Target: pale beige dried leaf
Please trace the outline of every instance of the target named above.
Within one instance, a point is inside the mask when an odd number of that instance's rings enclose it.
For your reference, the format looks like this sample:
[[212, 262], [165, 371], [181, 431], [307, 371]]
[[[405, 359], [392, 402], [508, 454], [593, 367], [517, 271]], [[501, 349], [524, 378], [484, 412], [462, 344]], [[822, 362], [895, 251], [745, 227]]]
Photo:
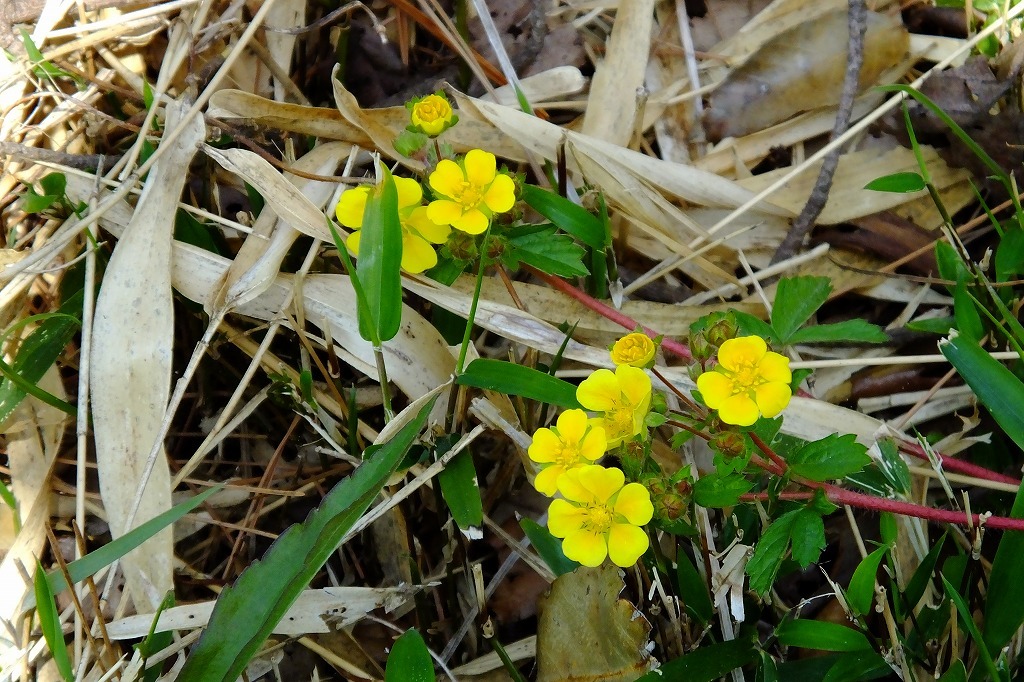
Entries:
[[[170, 477], [165, 455], [157, 458], [132, 526], [128, 524], [150, 453], [159, 432], [169, 398], [173, 339], [173, 315], [171, 281], [171, 247], [175, 213], [191, 159], [206, 133], [201, 115], [186, 121], [187, 128], [175, 147], [167, 151], [150, 172], [132, 218], [110, 259], [96, 304], [91, 362], [92, 411], [100, 489], [114, 538], [170, 508]], [[130, 591], [138, 607], [153, 609], [173, 586], [171, 529], [166, 529], [123, 558], [123, 566]], [[167, 128], [174, 128], [187, 106], [179, 102], [168, 105]]]
[[295, 185], [290, 182], [271, 164], [256, 153], [243, 149], [217, 149], [204, 144], [204, 152], [223, 167], [236, 174], [257, 189], [274, 212], [293, 227], [303, 233], [329, 243], [333, 241], [326, 224], [323, 212], [306, 197]]
[[209, 115], [224, 120], [245, 120], [257, 125], [333, 140], [346, 141], [364, 148], [372, 147], [373, 141], [359, 128], [348, 122], [336, 109], [278, 102], [240, 90], [229, 89], [216, 92], [210, 99]]
[[[277, 0], [267, 15], [266, 22], [267, 27], [290, 29], [301, 26], [305, 23], [306, 10], [306, 0]], [[292, 58], [298, 35], [274, 31], [267, 31], [266, 36], [267, 51], [272, 59], [281, 69], [285, 73], [291, 73]], [[275, 77], [273, 83], [274, 100], [281, 101], [285, 99], [285, 86]]]
[[597, 65], [582, 125], [583, 134], [623, 147], [629, 146], [634, 130], [638, 109], [637, 103], [638, 91], [643, 87], [651, 44], [655, 0], [634, 0], [619, 7], [607, 46], [604, 60]]
[[[549, 100], [561, 98], [581, 92], [587, 84], [587, 79], [576, 66], [560, 66], [521, 79], [520, 83], [522, 90], [528, 101], [535, 105]], [[482, 100], [494, 102], [506, 106], [519, 107], [518, 99], [514, 90], [509, 84], [495, 89], [494, 94], [486, 93], [481, 96]]]

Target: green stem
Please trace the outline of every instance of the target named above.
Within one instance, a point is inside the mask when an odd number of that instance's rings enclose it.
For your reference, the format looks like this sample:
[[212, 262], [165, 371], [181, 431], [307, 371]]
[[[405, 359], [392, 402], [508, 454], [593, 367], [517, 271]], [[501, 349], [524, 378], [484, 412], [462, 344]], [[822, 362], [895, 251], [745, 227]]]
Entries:
[[510, 677], [516, 682], [525, 682], [518, 670], [500, 642], [493, 636], [489, 638], [493, 649], [500, 659]]
[[483, 275], [484, 275], [488, 241], [491, 229], [490, 223], [484, 233], [479, 253], [479, 262], [473, 297], [468, 315], [456, 369], [456, 376], [463, 374], [466, 357], [479, 300], [481, 294]]
[[382, 347], [379, 345], [374, 345], [373, 350], [379, 377], [379, 382], [381, 389], [383, 401], [383, 405], [386, 421], [393, 419], [395, 415], [392, 406], [387, 374]]

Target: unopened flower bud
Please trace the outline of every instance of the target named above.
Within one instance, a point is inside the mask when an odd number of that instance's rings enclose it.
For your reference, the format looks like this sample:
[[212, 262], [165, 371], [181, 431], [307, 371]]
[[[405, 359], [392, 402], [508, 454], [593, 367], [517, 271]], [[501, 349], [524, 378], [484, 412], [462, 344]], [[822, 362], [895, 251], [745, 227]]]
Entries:
[[449, 235], [446, 245], [453, 258], [465, 261], [473, 261], [478, 255], [479, 251], [474, 236], [458, 230], [452, 230]]
[[732, 315], [727, 315], [718, 320], [706, 329], [704, 333], [708, 342], [714, 346], [719, 347], [726, 341], [735, 337], [738, 331], [737, 325], [735, 319]]
[[714, 355], [716, 348], [710, 344], [706, 336], [705, 332], [694, 334], [690, 336], [689, 343], [689, 347], [693, 357], [694, 361], [702, 364], [708, 361]]
[[736, 432], [727, 431], [716, 434], [711, 441], [711, 446], [723, 454], [729, 456], [741, 456], [746, 450], [746, 443], [744, 437], [740, 434]]

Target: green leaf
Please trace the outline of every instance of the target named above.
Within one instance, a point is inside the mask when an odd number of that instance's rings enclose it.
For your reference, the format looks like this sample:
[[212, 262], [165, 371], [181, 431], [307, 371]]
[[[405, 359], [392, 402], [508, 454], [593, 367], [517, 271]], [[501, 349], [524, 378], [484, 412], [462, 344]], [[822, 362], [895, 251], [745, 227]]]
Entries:
[[862, 632], [833, 622], [802, 619], [786, 619], [776, 629], [776, 636], [782, 644], [811, 650], [839, 652], [872, 651], [871, 644]]
[[941, 676], [937, 682], [967, 682], [967, 672], [964, 664], [961, 659], [957, 659], [951, 662], [950, 666], [945, 673]]
[[[81, 582], [122, 557], [193, 510], [222, 488], [224, 484], [219, 484], [177, 505], [129, 531], [129, 532], [78, 559], [66, 564], [67, 571], [73, 583]], [[58, 594], [69, 587], [63, 573], [56, 570], [47, 575], [49, 587], [53, 594]]]
[[892, 675], [892, 669], [881, 655], [873, 651], [856, 651], [841, 654], [823, 678], [821, 682], [863, 682]]
[[[1024, 609], [1020, 608], [1024, 600], [1024, 582], [1021, 578], [1024, 573], [1024, 533], [1011, 531], [1002, 533], [992, 564], [988, 587], [989, 598], [985, 600], [985, 610], [983, 635], [985, 643], [990, 651], [1000, 651], [1024, 623]], [[1024, 487], [1019, 487], [1010, 514], [1012, 518], [1024, 518]]]
[[1017, 227], [1008, 227], [1001, 238], [995, 252], [995, 266], [996, 278], [998, 282], [1005, 282], [1024, 272], [1024, 229]]
[[397, 333], [401, 322], [402, 306], [402, 293], [400, 267], [402, 256], [402, 230], [398, 213], [397, 188], [390, 172], [382, 166], [383, 180], [371, 190], [366, 201], [359, 247], [359, 255], [355, 273], [364, 291], [368, 308], [368, 316], [359, 315], [359, 329], [361, 337], [375, 345], [393, 338]]
[[405, 632], [394, 644], [388, 657], [385, 672], [385, 682], [435, 682], [433, 661], [422, 637], [416, 629], [412, 628]]
[[793, 344], [836, 342], [884, 343], [889, 340], [888, 335], [878, 326], [861, 319], [853, 319], [840, 322], [811, 326], [798, 330], [790, 336], [788, 343]]
[[960, 617], [960, 622], [973, 639], [976, 645], [980, 661], [991, 677], [992, 682], [998, 682], [1006, 678], [999, 674], [989, 650], [973, 619], [971, 611], [962, 597], [948, 580], [944, 576], [940, 576], [942, 580], [947, 595], [954, 604]]
[[950, 329], [955, 327], [955, 319], [951, 316], [944, 316], [944, 317], [915, 320], [907, 323], [906, 328], [915, 331], [919, 331], [944, 335], [948, 333]]
[[953, 292], [954, 306], [954, 318], [956, 322], [956, 328], [961, 335], [976, 343], [980, 341], [985, 332], [981, 317], [976, 307], [973, 299], [969, 294], [965, 280], [961, 279], [956, 285]]
[[739, 501], [739, 497], [753, 488], [753, 483], [740, 474], [731, 474], [723, 476], [713, 472], [702, 477], [695, 482], [693, 489], [693, 500], [702, 507], [715, 508], [727, 507], [734, 505]]
[[748, 313], [737, 311], [734, 312], [738, 325], [739, 336], [759, 336], [771, 343], [776, 344], [780, 341], [778, 335], [770, 325], [762, 320]]
[[912, 576], [904, 592], [905, 606], [909, 611], [915, 609], [923, 596], [933, 576], [938, 559], [948, 533], [943, 533], [930, 549]]
[[774, 657], [762, 650], [758, 652], [761, 660], [761, 664], [758, 668], [756, 672], [755, 682], [778, 682], [778, 672]]
[[803, 570], [819, 559], [821, 552], [826, 547], [824, 526], [821, 515], [811, 508], [805, 508], [795, 517], [790, 532], [792, 547], [792, 556]]
[[40, 194], [36, 193], [34, 189], [28, 187], [22, 197], [22, 210], [29, 214], [33, 214], [40, 213], [46, 210], [61, 198], [59, 195]]
[[576, 386], [563, 380], [540, 371], [508, 362], [488, 359], [477, 359], [470, 363], [464, 372], [457, 379], [458, 385], [465, 385], [536, 400], [560, 407], [582, 409], [576, 397]]
[[579, 562], [566, 558], [562, 550], [561, 540], [553, 536], [547, 528], [524, 516], [520, 521], [520, 525], [540, 556], [555, 575], [559, 576], [570, 573], [580, 566]]
[[798, 515], [802, 513], [804, 509], [798, 509], [783, 514], [773, 521], [763, 532], [756, 545], [754, 553], [746, 566], [745, 571], [750, 578], [749, 584], [751, 589], [761, 595], [766, 594], [773, 584], [776, 575], [786, 555], [790, 540], [792, 527]]
[[565, 277], [584, 276], [590, 273], [583, 262], [586, 251], [574, 242], [568, 235], [556, 234], [556, 228], [540, 225], [520, 228], [510, 231], [502, 257], [503, 263], [512, 270], [517, 268], [520, 261], [549, 274]]
[[680, 548], [677, 552], [677, 576], [680, 596], [687, 609], [703, 624], [709, 623], [714, 616], [714, 608], [710, 596], [707, 584], [698, 571], [692, 560]]
[[889, 547], [883, 545], [872, 552], [860, 562], [851, 579], [846, 594], [846, 600], [852, 611], [858, 615], [865, 615], [869, 613], [874, 598], [877, 570]]
[[864, 189], [875, 191], [897, 193], [908, 193], [917, 192], [926, 189], [926, 183], [924, 178], [917, 172], [899, 172], [877, 178], [865, 185]]
[[636, 682], [665, 682], [669, 680], [684, 680], [688, 682], [711, 682], [726, 675], [731, 671], [746, 665], [758, 657], [751, 641], [743, 640], [731, 640], [702, 646], [692, 652], [667, 662], [655, 670], [639, 678]]
[[21, 524], [20, 513], [16, 498], [6, 484], [0, 479], [0, 499], [11, 509], [13, 517], [13, 525], [16, 536], [20, 532]]
[[74, 682], [75, 676], [68, 653], [64, 635], [61, 626], [59, 613], [45, 573], [41, 564], [37, 563], [34, 578], [34, 586], [37, 614], [44, 639], [59, 673], [66, 682]]
[[572, 235], [595, 250], [604, 250], [610, 243], [610, 235], [605, 225], [601, 220], [579, 205], [559, 195], [536, 186], [524, 185], [522, 189], [522, 199], [535, 210], [563, 231]]
[[1020, 447], [1024, 449], [1024, 383], [975, 343], [953, 333], [949, 338], [939, 341], [939, 349], [967, 383], [1006, 434]]
[[438, 476], [442, 495], [456, 523], [464, 534], [470, 539], [478, 539], [482, 537], [482, 527], [483, 509], [480, 491], [471, 451], [467, 448], [450, 460]]
[[429, 137], [425, 134], [408, 130], [402, 130], [394, 140], [394, 146], [397, 152], [406, 157], [411, 157], [422, 149], [427, 144]]
[[[403, 415], [414, 414], [389, 440], [373, 450], [356, 470], [335, 486], [304, 522], [291, 526], [273, 543], [262, 559], [250, 565], [233, 584], [220, 594], [206, 630], [189, 655], [177, 679], [181, 682], [234, 682], [283, 616], [377, 496], [422, 430], [436, 399], [436, 395], [409, 405]], [[404, 416], [399, 415], [390, 424], [400, 423]]]
[[962, 260], [956, 249], [950, 244], [944, 240], [940, 240], [935, 242], [935, 255], [940, 277], [954, 282], [970, 278], [970, 272]]
[[788, 459], [789, 467], [793, 474], [815, 481], [825, 481], [833, 479], [839, 479], [862, 470], [871, 460], [866, 451], [866, 447], [856, 442], [855, 436], [851, 434], [843, 435], [833, 434], [821, 440], [808, 443]]
[[896, 492], [906, 494], [910, 492], [911, 478], [908, 465], [903, 459], [895, 442], [891, 439], [883, 439], [878, 441], [878, 448], [881, 454], [880, 460], [877, 464], [877, 469]]
[[771, 318], [772, 326], [778, 335], [782, 344], [788, 344], [791, 336], [824, 304], [833, 288], [828, 277], [805, 277], [784, 278], [779, 281], [773, 306]]

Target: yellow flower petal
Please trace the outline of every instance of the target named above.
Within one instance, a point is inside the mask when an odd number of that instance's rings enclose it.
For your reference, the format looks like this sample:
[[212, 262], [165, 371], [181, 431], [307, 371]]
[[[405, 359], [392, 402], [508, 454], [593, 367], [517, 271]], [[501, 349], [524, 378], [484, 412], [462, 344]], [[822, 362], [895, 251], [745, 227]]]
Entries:
[[756, 387], [754, 391], [757, 407], [762, 415], [769, 418], [773, 418], [782, 412], [790, 402], [791, 396], [791, 390], [789, 384], [777, 382], [769, 382]]
[[583, 467], [567, 470], [558, 480], [557, 484], [558, 492], [567, 500], [587, 505], [597, 502], [594, 497], [592, 492], [580, 483], [579, 475]]
[[709, 371], [700, 375], [697, 379], [697, 387], [703, 397], [705, 404], [712, 409], [719, 409], [721, 405], [733, 392], [733, 381], [721, 373], [714, 371]]
[[602, 504], [606, 503], [610, 498], [622, 488], [625, 480], [623, 472], [617, 468], [607, 468], [596, 465], [589, 465], [577, 469], [577, 479], [582, 487], [591, 493], [593, 499]]
[[576, 395], [579, 403], [589, 410], [598, 411], [604, 411], [614, 408], [616, 404], [621, 398], [622, 392], [616, 375], [608, 369], [598, 369], [582, 382], [577, 389]]
[[756, 404], [745, 392], [729, 397], [722, 402], [718, 409], [720, 419], [725, 423], [740, 426], [749, 426], [755, 423], [760, 415]]
[[618, 339], [613, 346], [610, 352], [613, 363], [617, 365], [628, 365], [640, 368], [650, 365], [654, 358], [656, 350], [656, 344], [645, 334], [634, 332]]
[[431, 220], [428, 215], [428, 210], [426, 206], [420, 206], [413, 209], [407, 216], [405, 220], [405, 226], [409, 229], [415, 230], [421, 237], [429, 242], [436, 244], [441, 244], [446, 241], [451, 230], [449, 224], [439, 224]]
[[757, 368], [759, 373], [764, 380], [771, 382], [778, 382], [789, 384], [792, 380], [792, 374], [789, 368], [789, 358], [777, 353], [771, 352], [767, 352], [758, 364]]
[[737, 371], [742, 365], [755, 365], [760, 361], [767, 351], [767, 346], [764, 340], [757, 336], [746, 336], [727, 340], [720, 347], [718, 353], [718, 362], [725, 368], [731, 371]]
[[633, 566], [649, 547], [649, 539], [646, 533], [635, 525], [615, 524], [610, 529], [607, 541], [609, 558], [618, 566], [625, 568]]
[[653, 507], [649, 490], [639, 483], [629, 483], [622, 488], [617, 497], [613, 508], [616, 513], [621, 515], [631, 524], [638, 526], [648, 523], [653, 516]]
[[606, 536], [584, 530], [578, 530], [567, 535], [563, 542], [562, 549], [566, 557], [588, 567], [595, 567], [600, 565], [607, 556], [608, 548]]
[[349, 189], [343, 192], [336, 207], [336, 216], [339, 222], [346, 227], [353, 228], [361, 228], [367, 199], [370, 192], [370, 186], [365, 185]]
[[509, 211], [515, 205], [515, 184], [511, 177], [503, 174], [499, 174], [494, 178], [493, 182], [484, 194], [483, 199], [486, 206], [493, 212], [498, 213]]
[[604, 427], [595, 427], [591, 426], [589, 431], [584, 438], [580, 447], [580, 456], [591, 461], [595, 461], [601, 458], [605, 454], [607, 447], [607, 442]]
[[[457, 195], [461, 190], [466, 179], [462, 169], [457, 163], [448, 159], [443, 159], [438, 164], [436, 168], [429, 176], [429, 185], [436, 193], [449, 197]], [[440, 222], [436, 218], [432, 218], [436, 222]]]
[[358, 257], [360, 240], [361, 231], [354, 231], [346, 240], [346, 246], [350, 253]]
[[406, 208], [420, 204], [423, 196], [422, 187], [418, 181], [409, 178], [394, 176], [394, 180], [396, 185], [398, 204], [399, 209]]
[[488, 227], [490, 220], [483, 212], [478, 209], [474, 208], [467, 211], [458, 219], [451, 222], [452, 227], [469, 234], [479, 234], [484, 232]]
[[565, 469], [558, 465], [553, 465], [545, 468], [536, 475], [534, 482], [534, 486], [539, 493], [552, 498], [557, 490], [557, 484], [560, 477], [565, 473]]
[[622, 392], [628, 399], [631, 404], [642, 407], [645, 413], [651, 399], [652, 385], [650, 377], [641, 369], [626, 365], [620, 365], [615, 369], [615, 374]]
[[495, 179], [496, 169], [496, 158], [492, 153], [478, 149], [473, 149], [467, 153], [464, 160], [465, 172], [465, 177], [468, 182], [480, 188], [485, 188]]
[[456, 202], [442, 199], [433, 201], [427, 206], [427, 215], [429, 219], [435, 223], [443, 225], [448, 225], [457, 220], [462, 216], [463, 209], [461, 205]]
[[401, 263], [401, 268], [410, 273], [420, 273], [435, 266], [438, 261], [437, 255], [433, 247], [425, 240], [407, 231], [403, 231], [403, 247]]
[[563, 441], [576, 443], [582, 441], [587, 429], [587, 417], [586, 413], [578, 409], [571, 409], [563, 412], [557, 419], [557, 427], [559, 434]]
[[548, 511], [548, 528], [554, 537], [565, 538], [569, 533], [580, 530], [586, 518], [585, 512], [579, 508], [562, 499], [556, 499], [551, 502]]
[[547, 428], [539, 428], [533, 435], [532, 442], [528, 449], [528, 455], [532, 461], [542, 464], [550, 463], [555, 461], [555, 454], [561, 450], [562, 446], [561, 440], [554, 432]]

